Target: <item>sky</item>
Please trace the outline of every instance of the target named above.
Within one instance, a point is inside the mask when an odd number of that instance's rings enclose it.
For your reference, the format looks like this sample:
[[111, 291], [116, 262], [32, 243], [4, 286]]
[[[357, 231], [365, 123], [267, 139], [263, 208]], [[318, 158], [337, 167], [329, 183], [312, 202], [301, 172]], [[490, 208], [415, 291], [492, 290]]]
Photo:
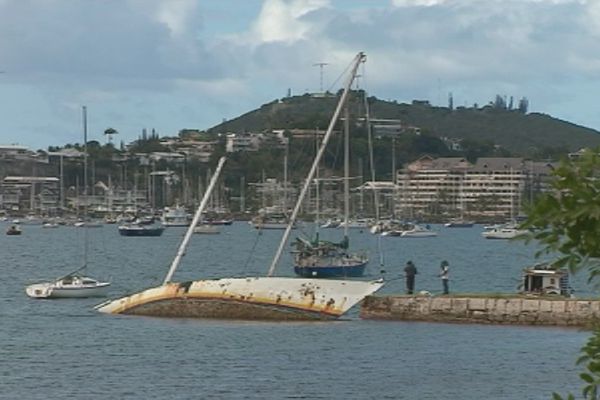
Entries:
[[106, 143], [105, 130], [110, 127], [119, 131], [112, 141], [128, 143], [140, 137], [143, 129], [155, 129], [160, 136], [175, 136], [182, 129], [206, 129], [282, 97], [319, 91], [323, 88], [336, 92], [342, 85], [341, 76], [359, 50], [367, 53], [367, 62], [362, 66], [357, 86], [380, 99], [410, 102], [414, 99], [430, 101], [432, 105], [446, 106], [451, 92], [455, 106], [485, 105], [498, 95], [529, 99], [529, 112], [539, 112], [600, 131], [600, 125], [600, 23], [600, 0], [6, 0], [0, 2], [0, 145], [19, 144], [34, 150], [83, 142], [81, 107], [87, 106], [88, 139]]

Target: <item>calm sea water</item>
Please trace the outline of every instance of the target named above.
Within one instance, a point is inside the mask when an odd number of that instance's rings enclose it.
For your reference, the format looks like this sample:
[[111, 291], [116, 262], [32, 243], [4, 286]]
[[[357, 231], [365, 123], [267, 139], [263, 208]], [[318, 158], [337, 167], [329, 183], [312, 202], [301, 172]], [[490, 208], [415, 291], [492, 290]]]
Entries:
[[[92, 309], [99, 299], [49, 300], [28, 299], [23, 290], [27, 284], [63, 275], [83, 264], [84, 230], [77, 228], [44, 229], [39, 226], [25, 226], [23, 236], [0, 236], [3, 253], [3, 277], [0, 286], [0, 399], [368, 399], [550, 399], [552, 391], [578, 392], [581, 385], [575, 361], [589, 334], [575, 329], [367, 321], [360, 320], [356, 309], [340, 322], [280, 323], [174, 319], [101, 315]], [[378, 277], [383, 267], [390, 281], [380, 294], [402, 293], [404, 282], [396, 278], [409, 258], [418, 266], [417, 290], [442, 291], [437, 275], [441, 259], [450, 261], [452, 292], [514, 292], [522, 268], [532, 263], [534, 249], [519, 243], [481, 239], [481, 227], [448, 229], [436, 226], [441, 234], [436, 238], [417, 239], [381, 238], [366, 233], [352, 232], [351, 244], [371, 254], [370, 277]], [[169, 228], [161, 238], [132, 238], [119, 236], [115, 225], [89, 230], [89, 275], [112, 280], [111, 298], [161, 283], [185, 229]], [[268, 231], [259, 236], [246, 222], [223, 228], [221, 235], [195, 235], [175, 279], [183, 280], [225, 276], [265, 275], [281, 231]], [[279, 265], [278, 275], [292, 275], [288, 254]], [[579, 279], [572, 282], [579, 296], [593, 293]], [[327, 230], [321, 234], [332, 238], [339, 231]]]

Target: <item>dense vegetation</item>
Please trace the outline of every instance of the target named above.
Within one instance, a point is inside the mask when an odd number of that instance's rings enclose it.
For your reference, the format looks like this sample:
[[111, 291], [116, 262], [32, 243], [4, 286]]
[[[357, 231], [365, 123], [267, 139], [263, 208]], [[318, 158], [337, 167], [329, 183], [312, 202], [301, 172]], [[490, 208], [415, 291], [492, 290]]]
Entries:
[[[554, 158], [558, 155], [577, 150], [583, 147], [592, 147], [600, 145], [600, 137], [599, 132], [542, 114], [526, 112], [526, 107], [514, 108], [497, 99], [484, 107], [434, 107], [423, 101], [415, 101], [411, 104], [400, 104], [394, 101], [386, 101], [372, 97], [368, 97], [369, 116], [374, 119], [398, 119], [407, 127], [418, 127], [423, 134], [438, 138], [443, 137], [463, 140], [467, 147], [483, 147], [487, 153], [498, 146], [511, 155], [541, 159]], [[274, 129], [325, 129], [337, 103], [337, 96], [315, 97], [307, 95], [286, 98], [268, 103], [255, 110], [211, 128], [210, 132], [241, 132], [248, 131], [257, 132]], [[353, 92], [352, 108], [357, 115], [364, 115], [364, 102], [361, 98], [363, 92]]]

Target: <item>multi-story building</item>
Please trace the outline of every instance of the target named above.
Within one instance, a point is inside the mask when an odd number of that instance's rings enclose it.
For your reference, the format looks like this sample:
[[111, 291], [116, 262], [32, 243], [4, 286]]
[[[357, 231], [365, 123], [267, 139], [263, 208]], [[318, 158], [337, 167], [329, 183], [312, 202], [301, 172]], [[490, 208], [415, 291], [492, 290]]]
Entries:
[[42, 214], [55, 213], [59, 204], [59, 179], [55, 177], [15, 176], [6, 176], [3, 180], [0, 186], [0, 200], [1, 208], [8, 211], [19, 214], [33, 213]]
[[397, 182], [399, 188], [396, 201], [396, 212], [408, 218], [427, 215], [443, 215], [496, 218], [514, 218], [520, 214], [523, 202], [531, 198], [533, 191], [544, 191], [544, 182], [552, 167], [545, 163], [535, 163], [519, 158], [480, 158], [474, 165], [463, 158], [434, 158], [425, 156], [398, 171]]
[[237, 134], [233, 133], [229, 133], [226, 137], [226, 152], [231, 153], [241, 151], [256, 151], [260, 148], [260, 144], [262, 140], [262, 134], [249, 133]]

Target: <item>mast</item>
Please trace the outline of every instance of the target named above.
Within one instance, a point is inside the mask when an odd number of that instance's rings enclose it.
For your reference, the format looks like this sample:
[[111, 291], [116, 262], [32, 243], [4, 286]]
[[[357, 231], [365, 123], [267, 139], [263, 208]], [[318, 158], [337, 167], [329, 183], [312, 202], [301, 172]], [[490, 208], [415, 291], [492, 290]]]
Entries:
[[84, 237], [84, 247], [83, 264], [83, 268], [87, 267], [88, 245], [88, 228], [87, 224], [88, 214], [88, 162], [87, 139], [87, 107], [83, 105], [82, 109], [83, 131], [84, 137], [84, 141], [83, 145], [84, 151], [84, 175], [83, 179], [84, 183], [84, 189], [83, 193], [84, 203], [84, 215], [83, 219]]
[[189, 227], [180, 245], [176, 255], [164, 280], [163, 285], [169, 283], [175, 271], [179, 265], [185, 253], [189, 241], [193, 233], [195, 227], [199, 221], [213, 189], [220, 174], [226, 159], [225, 157], [220, 157], [217, 168], [215, 172], [212, 176], [208, 187]]
[[[315, 182], [315, 218], [316, 224], [315, 229], [316, 239], [318, 240], [320, 221], [320, 202], [319, 173], [319, 167], [317, 166], [315, 177], [316, 175]], [[316, 155], [318, 152], [318, 127], [315, 131], [315, 147]]]
[[287, 207], [288, 177], [288, 164], [289, 146], [289, 142], [286, 142], [285, 146], [284, 159], [284, 169], [283, 196], [283, 211], [285, 215], [287, 215], [287, 211], [288, 205]]
[[349, 149], [349, 113], [348, 106], [346, 103], [344, 110], [344, 240], [348, 239], [350, 203], [349, 200], [349, 156], [350, 158]]
[[352, 69], [347, 81], [343, 92], [322, 142], [317, 155], [313, 163], [306, 179], [291, 216], [276, 253], [273, 259], [268, 272], [268, 276], [272, 276], [282, 254], [288, 238], [301, 206], [308, 189], [315, 175], [317, 168], [331, 136], [335, 125], [339, 117], [343, 105], [345, 104], [350, 88], [355, 77], [360, 63], [365, 61], [366, 57], [363, 52], [359, 52], [353, 61]]
[[391, 204], [392, 202], [391, 214], [392, 218], [395, 218], [396, 196], [396, 163], [395, 140], [395, 136], [392, 136], [392, 171], [391, 181], [393, 186], [392, 187], [392, 199]]
[[370, 114], [367, 95], [366, 90], [364, 94], [365, 114], [366, 112], [365, 121], [368, 135], [369, 160], [371, 171], [371, 176], [373, 196], [373, 200], [374, 204], [375, 212], [376, 223], [379, 223], [380, 217], [379, 198], [376, 186], [376, 179], [374, 159], [373, 153], [374, 153], [373, 143], [372, 136], [372, 129], [370, 119]]

